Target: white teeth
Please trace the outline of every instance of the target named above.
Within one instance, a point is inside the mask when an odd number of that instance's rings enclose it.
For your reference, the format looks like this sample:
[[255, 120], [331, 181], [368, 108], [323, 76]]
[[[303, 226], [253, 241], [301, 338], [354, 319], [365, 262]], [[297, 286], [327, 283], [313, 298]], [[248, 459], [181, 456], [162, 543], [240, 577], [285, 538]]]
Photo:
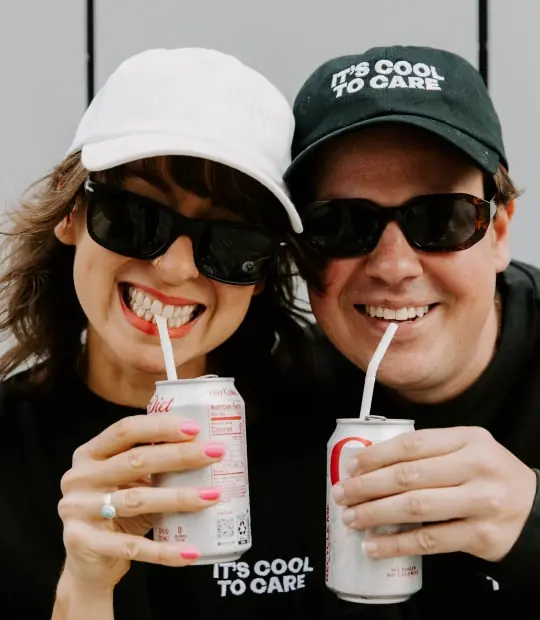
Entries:
[[365, 313], [374, 318], [382, 318], [385, 320], [389, 320], [404, 321], [422, 317], [429, 312], [430, 307], [426, 305], [415, 307], [404, 307], [396, 309], [385, 308], [380, 306], [364, 305]]
[[157, 315], [161, 315], [161, 313], [163, 309], [163, 304], [159, 301], [158, 300], [154, 300], [150, 308], [150, 312]]
[[408, 309], [406, 308], [401, 308], [395, 312], [395, 319], [398, 320], [407, 320], [408, 318]]
[[167, 324], [169, 328], [177, 328], [189, 322], [192, 318], [194, 313], [197, 308], [197, 304], [181, 306], [166, 305], [132, 286], [128, 288], [129, 305], [131, 310], [139, 317], [149, 322], [156, 323], [156, 316], [160, 315], [167, 318]]

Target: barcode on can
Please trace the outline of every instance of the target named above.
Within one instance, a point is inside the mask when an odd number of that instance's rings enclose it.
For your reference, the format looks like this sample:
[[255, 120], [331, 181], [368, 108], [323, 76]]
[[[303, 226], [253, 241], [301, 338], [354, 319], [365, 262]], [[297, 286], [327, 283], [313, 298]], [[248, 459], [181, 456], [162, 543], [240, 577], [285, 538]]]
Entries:
[[221, 518], [217, 520], [217, 539], [223, 539], [234, 538], [235, 534], [235, 522], [234, 518]]

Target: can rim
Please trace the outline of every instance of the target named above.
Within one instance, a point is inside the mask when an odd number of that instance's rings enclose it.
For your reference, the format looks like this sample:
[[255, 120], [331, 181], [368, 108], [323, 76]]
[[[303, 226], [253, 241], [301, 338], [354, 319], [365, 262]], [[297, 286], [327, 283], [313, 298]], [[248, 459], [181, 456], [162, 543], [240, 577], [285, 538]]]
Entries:
[[415, 421], [411, 419], [401, 419], [385, 418], [381, 417], [377, 418], [369, 418], [361, 420], [358, 418], [339, 418], [335, 421], [339, 424], [375, 425], [379, 424], [379, 425], [388, 423], [401, 425], [414, 424]]
[[232, 377], [226, 377], [214, 375], [203, 375], [205, 376], [183, 379], [168, 379], [160, 380], [155, 382], [156, 385], [168, 385], [183, 384], [195, 382], [200, 383], [222, 381], [228, 381], [234, 383], [235, 379]]

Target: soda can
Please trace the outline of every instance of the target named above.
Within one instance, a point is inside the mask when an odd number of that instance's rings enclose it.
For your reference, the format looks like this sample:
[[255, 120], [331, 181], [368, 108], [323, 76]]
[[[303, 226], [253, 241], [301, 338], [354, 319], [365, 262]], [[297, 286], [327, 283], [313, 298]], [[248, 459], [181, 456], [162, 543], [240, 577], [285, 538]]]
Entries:
[[221, 497], [218, 503], [199, 512], [191, 513], [166, 513], [154, 515], [153, 536], [155, 541], [185, 543], [195, 546], [201, 554], [195, 564], [212, 564], [238, 560], [251, 546], [251, 535], [245, 412], [245, 403], [235, 386], [234, 379], [208, 375], [201, 378], [157, 381], [154, 394], [147, 408], [148, 415], [171, 415], [196, 422], [202, 428], [196, 440], [203, 442], [218, 442], [225, 445], [226, 452], [221, 461], [200, 469], [175, 473], [164, 473], [151, 476], [153, 486], [164, 488], [193, 487], [213, 487], [221, 490]]
[[422, 561], [420, 556], [383, 559], [370, 559], [363, 553], [362, 544], [366, 536], [403, 531], [419, 526], [410, 524], [377, 527], [371, 530], [356, 530], [344, 524], [342, 517], [344, 508], [335, 504], [331, 496], [332, 486], [349, 476], [346, 470], [347, 462], [361, 450], [371, 445], [414, 430], [414, 420], [387, 419], [383, 417], [369, 416], [365, 419], [338, 419], [336, 428], [328, 443], [327, 460], [326, 550], [326, 586], [340, 598], [347, 601], [359, 603], [387, 604], [404, 602], [422, 587]]

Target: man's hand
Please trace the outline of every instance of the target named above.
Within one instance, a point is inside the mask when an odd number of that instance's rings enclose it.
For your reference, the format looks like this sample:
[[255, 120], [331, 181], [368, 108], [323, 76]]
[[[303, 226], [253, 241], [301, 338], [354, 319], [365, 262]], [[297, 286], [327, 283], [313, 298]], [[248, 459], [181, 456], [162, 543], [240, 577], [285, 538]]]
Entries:
[[383, 558], [395, 556], [435, 554], [462, 551], [489, 561], [499, 561], [508, 553], [518, 538], [530, 513], [536, 493], [536, 474], [493, 438], [489, 432], [480, 427], [457, 427], [445, 429], [431, 429], [405, 434], [361, 450], [349, 464], [350, 478], [339, 483], [333, 489], [334, 501], [347, 507], [342, 517], [351, 528], [364, 529], [385, 525], [424, 523], [428, 524], [402, 533], [370, 537], [364, 544], [366, 554], [373, 558]]

